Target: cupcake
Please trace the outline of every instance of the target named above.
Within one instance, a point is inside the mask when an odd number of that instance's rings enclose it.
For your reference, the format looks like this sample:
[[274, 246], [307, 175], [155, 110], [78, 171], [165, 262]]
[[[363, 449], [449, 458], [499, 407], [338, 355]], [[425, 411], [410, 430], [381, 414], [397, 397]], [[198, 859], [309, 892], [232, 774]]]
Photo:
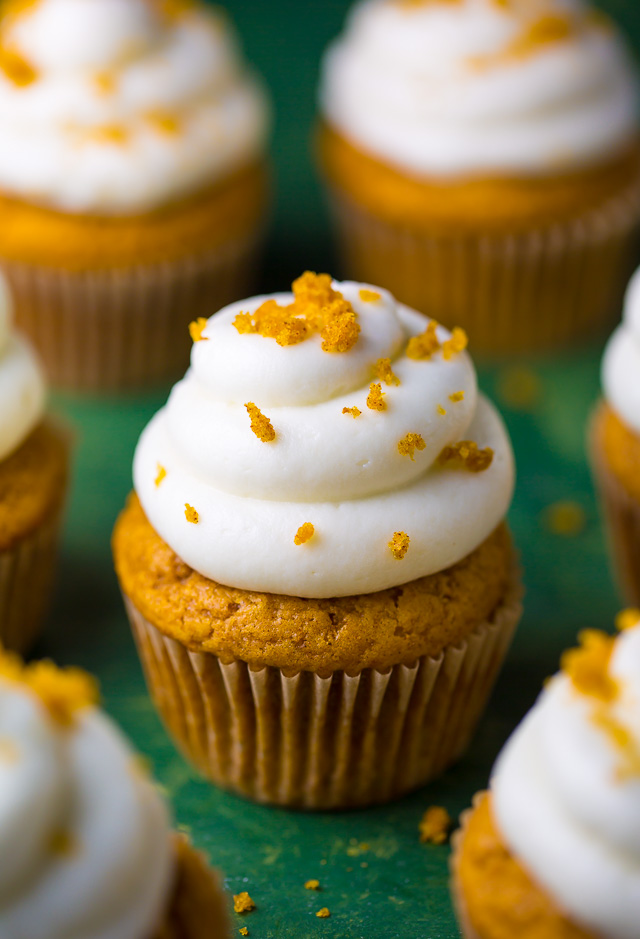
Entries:
[[566, 654], [561, 672], [549, 682], [538, 701], [503, 749], [494, 769], [490, 792], [477, 795], [473, 809], [463, 817], [462, 829], [454, 839], [452, 862], [454, 899], [465, 939], [503, 939], [509, 937], [561, 939], [637, 939], [640, 919], [640, 797], [640, 611], [627, 611], [619, 620], [625, 631], [616, 639], [592, 629], [581, 634], [581, 647]]
[[41, 367], [29, 343], [12, 329], [10, 298], [4, 283], [0, 278], [0, 643], [10, 648], [23, 651], [29, 648], [40, 631], [49, 606], [63, 505], [66, 493], [69, 456], [68, 434], [45, 415], [46, 393]]
[[335, 283], [329, 276], [307, 273], [293, 284], [293, 293], [244, 300], [195, 325], [191, 368], [143, 433], [134, 460], [135, 491], [116, 525], [113, 542], [116, 568], [151, 693], [176, 743], [207, 777], [259, 801], [311, 808], [347, 807], [386, 801], [420, 785], [448, 767], [464, 749], [479, 718], [520, 614], [520, 585], [504, 517], [512, 495], [514, 472], [510, 442], [496, 410], [478, 391], [463, 331], [449, 332], [396, 302], [389, 292], [360, 283]]
[[591, 433], [592, 464], [609, 532], [615, 568], [625, 595], [631, 602], [640, 606], [640, 270], [631, 281], [626, 299], [624, 320], [612, 336], [605, 353], [602, 370], [604, 400], [599, 406], [592, 422]]
[[4, 0], [0, 22], [0, 262], [15, 292], [18, 324], [37, 346], [53, 382], [70, 388], [115, 389], [155, 382], [180, 374], [188, 361], [187, 323], [194, 311], [209, 313], [248, 288], [262, 229], [267, 187], [264, 150], [269, 111], [260, 85], [244, 66], [225, 15], [200, 3], [165, 0]]
[[97, 694], [93, 679], [76, 669], [60, 670], [48, 661], [24, 667], [18, 658], [0, 651], [0, 842], [3, 862], [0, 866], [0, 934], [6, 939], [68, 939], [72, 936], [95, 939], [226, 939], [228, 934], [224, 897], [204, 860], [181, 836], [171, 834], [167, 806], [119, 730], [96, 706]]
[[347, 275], [363, 280], [376, 279], [409, 305], [450, 325], [456, 322], [468, 330], [475, 351], [504, 354], [548, 348], [585, 335], [618, 313], [623, 287], [631, 268], [640, 217], [640, 147], [638, 142], [637, 81], [629, 56], [612, 23], [579, 0], [364, 0], [353, 9], [344, 35], [330, 47], [323, 64], [319, 158], [329, 187]]

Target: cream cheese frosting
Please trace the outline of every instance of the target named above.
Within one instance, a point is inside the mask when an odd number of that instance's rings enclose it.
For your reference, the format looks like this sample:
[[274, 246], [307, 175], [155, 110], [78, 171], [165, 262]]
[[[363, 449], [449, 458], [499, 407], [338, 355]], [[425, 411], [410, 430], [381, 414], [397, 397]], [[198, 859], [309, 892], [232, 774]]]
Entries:
[[[500, 524], [510, 504], [514, 482], [513, 456], [507, 433], [494, 407], [478, 393], [474, 368], [467, 352], [445, 353], [451, 334], [439, 326], [435, 332], [439, 349], [426, 359], [410, 358], [410, 340], [425, 333], [426, 318], [396, 302], [388, 292], [362, 284], [333, 282], [333, 287], [354, 312], [361, 332], [349, 352], [327, 352], [318, 333], [295, 345], [280, 345], [274, 338], [239, 332], [234, 324], [239, 314], [254, 314], [266, 300], [291, 304], [292, 294], [255, 298], [228, 306], [199, 327], [189, 371], [142, 434], [134, 460], [134, 485], [151, 524], [182, 560], [208, 579], [239, 588], [317, 598], [373, 592], [443, 570], [471, 553]], [[479, 473], [443, 464], [439, 458], [445, 449], [467, 439], [494, 452], [490, 466]], [[264, 440], [252, 430], [246, 404], [255, 406], [268, 424]], [[390, 546], [395, 534], [408, 537], [408, 549], [399, 560]], [[301, 526], [313, 526], [313, 536], [301, 545], [294, 540]], [[379, 360], [387, 360], [389, 385], [377, 377]], [[374, 409], [379, 395], [385, 410]]]
[[627, 292], [623, 321], [613, 334], [606, 348], [602, 368], [602, 381], [605, 397], [610, 406], [631, 429], [640, 434], [640, 269], [632, 279]]
[[20, 682], [0, 677], [0, 936], [9, 939], [149, 939], [161, 922], [171, 888], [173, 865], [168, 813], [159, 793], [136, 764], [136, 758], [115, 725], [94, 707], [82, 708], [68, 725], [52, 715], [37, 694]]
[[0, 25], [0, 185], [1, 191], [70, 212], [128, 214], [148, 211], [213, 183], [260, 156], [264, 148], [268, 122], [268, 107], [262, 87], [243, 65], [233, 33], [223, 14], [200, 3], [174, 3], [167, 0], [35, 0], [25, 4], [18, 0], [7, 0]]
[[11, 329], [11, 300], [5, 281], [0, 277], [0, 461], [9, 456], [20, 446], [44, 415], [46, 393], [42, 369], [30, 345]]
[[[604, 939], [637, 939], [640, 916], [640, 665], [640, 612], [628, 613], [637, 624], [625, 630], [616, 640], [599, 687], [583, 689], [564, 671], [551, 680], [539, 700], [506, 745], [496, 765], [492, 784], [494, 816], [503, 839], [533, 878], [553, 897], [558, 907], [573, 920]], [[584, 655], [593, 655], [607, 649], [608, 638], [586, 636]]]
[[407, 172], [418, 175], [453, 176], [468, 174], [545, 174], [597, 163], [625, 147], [637, 133], [637, 78], [628, 53], [615, 28], [581, 0], [511, 0], [505, 3], [494, 0], [365, 0], [354, 7], [344, 34], [329, 48], [324, 61], [320, 106], [330, 124], [357, 146]]

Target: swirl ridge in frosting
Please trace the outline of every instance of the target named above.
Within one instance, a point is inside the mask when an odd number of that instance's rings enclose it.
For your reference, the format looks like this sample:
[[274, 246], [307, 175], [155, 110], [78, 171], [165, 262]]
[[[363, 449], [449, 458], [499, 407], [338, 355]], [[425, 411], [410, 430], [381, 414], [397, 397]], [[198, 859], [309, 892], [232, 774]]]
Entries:
[[629, 428], [640, 434], [640, 269], [631, 280], [626, 297], [623, 321], [613, 334], [606, 348], [602, 368], [602, 381], [605, 397], [608, 403]]
[[132, 213], [148, 211], [213, 183], [260, 156], [265, 146], [269, 108], [261, 84], [243, 65], [232, 30], [221, 13], [200, 3], [170, 3], [163, 0], [37, 0], [31, 4], [9, 3], [0, 23], [0, 117], [5, 131], [0, 142], [0, 189], [7, 193], [71, 212]]
[[[134, 461], [134, 486], [152, 526], [184, 561], [209, 579], [240, 588], [318, 598], [372, 592], [442, 570], [471, 553], [502, 520], [510, 503], [514, 473], [511, 449], [503, 424], [490, 403], [478, 394], [475, 371], [468, 355], [445, 329], [431, 325], [419, 314], [397, 304], [388, 292], [359, 283], [332, 283], [340, 311], [353, 311], [359, 328], [357, 341], [346, 352], [324, 351], [322, 333], [311, 331], [305, 340], [281, 346], [276, 339], [239, 330], [233, 324], [276, 302], [283, 310], [296, 309], [293, 294], [254, 298], [225, 308], [206, 323], [194, 345], [191, 368], [142, 435]], [[491, 452], [490, 465], [475, 473], [463, 468], [475, 458], [464, 442]], [[399, 561], [389, 545], [397, 532], [408, 536], [408, 548]], [[413, 343], [425, 340], [435, 344], [433, 354], [412, 358]], [[304, 524], [313, 526], [314, 536], [299, 545], [293, 539]], [[185, 516], [186, 505], [197, 513], [197, 523]]]
[[354, 144], [410, 173], [441, 176], [487, 173], [541, 174], [592, 164], [619, 152], [637, 135], [637, 80], [629, 55], [614, 27], [582, 0], [497, 3], [493, 0], [461, 0], [455, 3], [432, 0], [363, 0], [351, 12], [344, 35], [331, 46], [325, 57], [321, 90], [321, 107], [327, 120]]

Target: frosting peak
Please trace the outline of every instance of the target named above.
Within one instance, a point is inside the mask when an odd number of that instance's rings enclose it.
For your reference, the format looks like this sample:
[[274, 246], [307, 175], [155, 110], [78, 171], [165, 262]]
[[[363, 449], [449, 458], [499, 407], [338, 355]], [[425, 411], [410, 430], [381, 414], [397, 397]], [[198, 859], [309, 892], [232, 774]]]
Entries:
[[[142, 435], [134, 462], [135, 487], [150, 522], [183, 561], [213, 580], [241, 588], [308, 597], [327, 597], [375, 591], [444, 569], [472, 552], [504, 518], [513, 488], [513, 461], [508, 437], [494, 409], [479, 393], [464, 334], [452, 334], [398, 303], [387, 291], [351, 282], [340, 283], [308, 274], [294, 284], [294, 293], [259, 297], [229, 306], [197, 328], [190, 369]], [[349, 347], [328, 347], [323, 325], [332, 322], [335, 303], [358, 331]], [[278, 342], [284, 321], [289, 332], [304, 329], [304, 341]], [[185, 520], [185, 503], [196, 513], [196, 525]]]
[[629, 428], [640, 434], [640, 269], [634, 275], [628, 287], [625, 303], [623, 321], [613, 334], [606, 348], [602, 369], [602, 381], [605, 397], [608, 403]]

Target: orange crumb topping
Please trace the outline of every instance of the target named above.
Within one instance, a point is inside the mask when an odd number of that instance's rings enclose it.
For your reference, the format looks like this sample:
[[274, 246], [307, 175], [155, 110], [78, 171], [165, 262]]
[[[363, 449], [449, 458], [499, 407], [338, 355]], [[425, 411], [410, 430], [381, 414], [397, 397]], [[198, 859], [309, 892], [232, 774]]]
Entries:
[[195, 524], [199, 524], [199, 514], [195, 508], [188, 504], [185, 504], [185, 514], [186, 520], [190, 523]]
[[157, 474], [155, 480], [155, 486], [159, 487], [167, 475], [166, 469], [161, 465], [157, 463]]
[[264, 442], [271, 442], [276, 438], [276, 433], [270, 421], [253, 402], [245, 403], [245, 407], [251, 419], [251, 429], [256, 436]]
[[100, 702], [97, 682], [85, 672], [75, 668], [62, 669], [47, 660], [27, 665], [16, 655], [0, 650], [0, 679], [23, 685], [39, 698], [53, 720], [62, 726], [71, 726], [77, 713]]
[[168, 111], [160, 110], [156, 110], [146, 113], [146, 119], [149, 124], [157, 131], [168, 136], [176, 135], [180, 129], [180, 122], [178, 117], [174, 114]]
[[394, 558], [400, 560], [404, 558], [409, 548], [410, 540], [409, 536], [403, 532], [395, 532], [392, 539], [388, 544], [388, 546]]
[[391, 366], [390, 358], [380, 358], [374, 365], [376, 376], [387, 385], [400, 385], [400, 381], [393, 372]]
[[449, 400], [453, 403], [458, 403], [464, 400], [465, 393], [462, 390], [449, 395]]
[[442, 405], [438, 404], [437, 407], [437, 413], [442, 416], [445, 416], [447, 412], [446, 411], [446, 410]]
[[59, 857], [69, 857], [76, 853], [78, 847], [69, 831], [60, 829], [53, 832], [49, 841], [49, 849], [52, 854]]
[[498, 52], [474, 57], [470, 62], [472, 66], [480, 69], [511, 61], [524, 59], [536, 54], [544, 47], [570, 39], [576, 34], [579, 28], [577, 19], [567, 14], [551, 14], [542, 16], [526, 25], [522, 33], [503, 49]]
[[248, 937], [249, 935], [249, 931], [247, 927], [243, 927], [239, 929], [239, 934], [244, 937]]
[[319, 918], [329, 918], [331, 914], [330, 913], [329, 908], [326, 907], [322, 908], [316, 912], [316, 917]]
[[436, 332], [438, 324], [435, 320], [431, 320], [428, 325], [424, 333], [409, 340], [406, 351], [407, 357], [414, 360], [427, 360], [431, 358], [433, 354], [440, 349], [440, 343]]
[[94, 79], [94, 83], [101, 95], [109, 95], [114, 92], [116, 85], [116, 79], [115, 74], [111, 71], [105, 70], [95, 74]]
[[359, 292], [360, 299], [364, 302], [375, 302], [381, 299], [381, 294], [375, 291], [363, 288]]
[[431, 806], [425, 812], [419, 824], [420, 841], [423, 843], [431, 843], [435, 845], [443, 845], [447, 840], [449, 831], [452, 824], [452, 820], [448, 812], [444, 807], [436, 806]]
[[557, 535], [568, 536], [576, 536], [584, 530], [586, 523], [586, 514], [584, 508], [577, 502], [567, 500], [557, 502], [547, 507], [545, 511], [545, 522], [550, 531]]
[[305, 889], [309, 890], [318, 891], [320, 888], [320, 882], [316, 879], [312, 879], [307, 881], [306, 881], [304, 885]]
[[383, 411], [387, 410], [387, 403], [384, 401], [385, 393], [382, 392], [380, 383], [371, 383], [369, 393], [367, 399], [367, 407], [372, 410]]
[[208, 338], [203, 336], [203, 332], [207, 325], [208, 321], [205, 317], [200, 317], [189, 324], [189, 331], [191, 338], [194, 343], [201, 341], [208, 341]]
[[452, 469], [464, 469], [474, 473], [478, 473], [487, 470], [491, 465], [495, 453], [490, 447], [479, 449], [477, 443], [473, 441], [461, 441], [443, 449], [438, 459], [439, 464]]
[[620, 612], [617, 616], [615, 622], [616, 629], [619, 631], [624, 631], [633, 627], [640, 625], [640, 609], [634, 608], [630, 608]]
[[158, 0], [160, 12], [166, 19], [173, 20], [181, 17], [187, 12], [195, 7], [195, 0]]
[[605, 702], [614, 700], [618, 692], [618, 685], [608, 674], [609, 665], [614, 646], [614, 638], [601, 631], [590, 629], [581, 632], [578, 637], [580, 646], [564, 653], [561, 660], [561, 668], [568, 675], [576, 689], [581, 693]]
[[361, 413], [360, 409], [354, 406], [350, 408], [345, 406], [342, 411], [343, 414], [350, 414], [354, 419], [360, 416], [362, 412]]
[[426, 444], [422, 436], [416, 433], [408, 433], [405, 437], [400, 440], [398, 444], [398, 452], [402, 455], [408, 455], [412, 461], [415, 461], [414, 454], [416, 450], [422, 451], [426, 448]]
[[256, 909], [256, 905], [250, 896], [248, 892], [245, 891], [233, 896], [234, 910], [237, 913], [247, 913]]
[[442, 345], [442, 349], [443, 357], [446, 361], [450, 360], [453, 356], [460, 353], [466, 349], [468, 345], [468, 337], [465, 331], [459, 327], [455, 327], [452, 332], [451, 338], [445, 341]]
[[93, 140], [97, 142], [109, 144], [116, 146], [121, 146], [126, 144], [130, 137], [129, 131], [125, 126], [118, 124], [109, 124], [94, 127], [88, 132], [87, 137], [89, 140]]
[[241, 312], [236, 317], [233, 324], [241, 334], [255, 334], [274, 339], [281, 346], [293, 345], [303, 341], [315, 333], [321, 334], [323, 352], [342, 353], [349, 351], [357, 342], [360, 330], [355, 311], [349, 302], [345, 300], [341, 293], [333, 289], [331, 275], [306, 272], [292, 284], [294, 302], [283, 307], [272, 299], [265, 301], [253, 314]]
[[294, 543], [299, 546], [306, 543], [314, 536], [315, 530], [313, 524], [307, 522], [300, 526], [294, 538]]
[[24, 88], [36, 82], [39, 76], [37, 71], [19, 52], [0, 45], [0, 70], [8, 80], [17, 87]]

